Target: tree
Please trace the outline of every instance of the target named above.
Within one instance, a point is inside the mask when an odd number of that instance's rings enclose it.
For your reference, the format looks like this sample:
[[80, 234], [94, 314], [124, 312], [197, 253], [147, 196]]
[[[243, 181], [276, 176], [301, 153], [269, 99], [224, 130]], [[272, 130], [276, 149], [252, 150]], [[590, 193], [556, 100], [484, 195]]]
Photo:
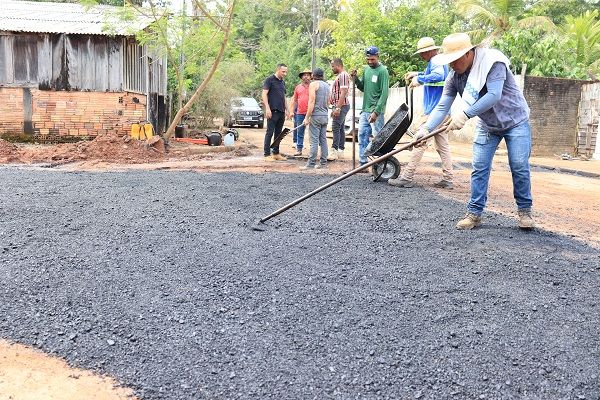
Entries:
[[542, 0], [540, 1], [535, 1], [526, 12], [526, 16], [546, 16], [552, 20], [554, 24], [559, 25], [563, 23], [566, 15], [579, 15], [583, 14], [587, 11], [592, 11], [600, 6], [600, 0], [563, 0], [559, 1], [553, 0]]
[[491, 45], [500, 50], [510, 59], [513, 72], [518, 73], [523, 64], [527, 64], [527, 74], [535, 76], [547, 76], [585, 79], [585, 70], [577, 66], [575, 52], [567, 52], [563, 49], [570, 47], [568, 38], [556, 32], [549, 33], [540, 29], [527, 29], [515, 27], [498, 37], [493, 39]]
[[443, 37], [452, 32], [452, 26], [455, 21], [455, 16], [441, 5], [438, 1], [424, 0], [416, 2], [412, 5], [389, 3], [384, 4], [381, 0], [355, 0], [338, 14], [338, 24], [332, 35], [334, 40], [332, 44], [324, 48], [323, 55], [329, 58], [341, 57], [349, 69], [356, 68], [365, 64], [364, 49], [370, 45], [379, 46], [381, 53], [380, 57], [383, 64], [387, 66], [390, 73], [390, 82], [399, 81], [406, 71], [424, 68], [424, 64], [419, 57], [413, 55], [418, 39], [423, 36], [432, 36], [440, 43]]
[[[173, 134], [177, 125], [179, 124], [182, 118], [191, 108], [194, 103], [203, 93], [216, 71], [222, 59], [226, 49], [231, 32], [232, 23], [235, 7], [236, 0], [230, 0], [223, 15], [218, 17], [211, 15], [205, 8], [201, 8], [204, 17], [214, 25], [215, 31], [215, 37], [219, 37], [220, 44], [218, 51], [201, 83], [196, 89], [193, 94], [181, 109], [177, 113], [168, 128], [165, 134], [165, 140], [168, 140]], [[200, 5], [199, 0], [195, 0], [196, 5]]]
[[526, 6], [527, 4], [525, 0], [457, 0], [456, 7], [457, 12], [466, 20], [473, 29], [470, 33], [474, 42], [478, 42], [483, 40], [489, 41], [502, 35], [513, 27], [526, 28], [531, 28], [535, 27], [550, 30], [556, 29], [554, 24], [547, 16], [526, 16]]
[[574, 45], [577, 63], [581, 65], [588, 66], [593, 62], [597, 61], [600, 57], [600, 20], [598, 20], [598, 10], [588, 11], [583, 14], [576, 17], [569, 15], [565, 17], [565, 21], [561, 29], [570, 40], [570, 43]]
[[268, 76], [274, 73], [277, 64], [282, 63], [286, 64], [290, 73], [289, 77], [286, 81], [286, 90], [288, 95], [292, 93], [294, 87], [298, 81], [295, 75], [306, 68], [310, 67], [310, 60], [309, 48], [304, 40], [302, 40], [302, 34], [300, 28], [293, 29], [289, 28], [281, 29], [271, 22], [266, 24], [263, 32], [264, 36], [260, 43], [261, 51], [256, 53], [256, 74], [254, 82], [255, 91], [253, 96], [258, 97], [262, 89], [262, 82]]

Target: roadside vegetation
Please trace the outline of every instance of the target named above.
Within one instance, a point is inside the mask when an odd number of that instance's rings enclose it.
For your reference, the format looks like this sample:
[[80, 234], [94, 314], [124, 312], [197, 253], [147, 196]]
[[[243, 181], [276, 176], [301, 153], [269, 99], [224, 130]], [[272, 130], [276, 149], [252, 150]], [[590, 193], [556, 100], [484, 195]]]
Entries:
[[[439, 43], [449, 33], [459, 31], [470, 32], [475, 43], [484, 42], [503, 51], [511, 59], [513, 72], [520, 73], [525, 70], [528, 75], [582, 79], [600, 79], [600, 0], [335, 0], [239, 0], [232, 8], [232, 1], [210, 2], [203, 0], [192, 0], [192, 8], [156, 13], [155, 30], [141, 35], [142, 41], [168, 47], [172, 115], [191, 116], [198, 121], [208, 121], [227, 112], [229, 98], [236, 96], [249, 96], [259, 99], [262, 82], [280, 62], [287, 63], [290, 73], [287, 80], [288, 93], [292, 92], [298, 71], [310, 67], [314, 48], [315, 64], [324, 68], [329, 75], [328, 60], [340, 56], [349, 68], [361, 68], [364, 62], [363, 49], [370, 45], [378, 46], [382, 53], [381, 59], [390, 71], [390, 84], [400, 84], [405, 71], [424, 68], [420, 60], [412, 55], [417, 41], [421, 36], [432, 36]], [[160, 0], [149, 0], [153, 10], [164, 9], [167, 2]], [[130, 9], [142, 12], [138, 1], [125, 0]], [[122, 5], [124, 0], [104, 0], [97, 3]], [[227, 31], [224, 21], [231, 16], [231, 30]], [[88, 5], [94, 0], [83, 0]], [[225, 42], [225, 51], [219, 51]]]

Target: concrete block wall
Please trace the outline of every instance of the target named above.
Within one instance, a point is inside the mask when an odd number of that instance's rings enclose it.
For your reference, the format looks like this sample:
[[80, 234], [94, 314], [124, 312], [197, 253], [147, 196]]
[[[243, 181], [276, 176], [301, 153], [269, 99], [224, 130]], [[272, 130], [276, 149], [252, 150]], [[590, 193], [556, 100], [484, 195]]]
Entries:
[[[37, 89], [11, 88], [0, 88], [0, 135], [9, 135], [22, 134], [24, 130], [24, 122], [30, 119], [33, 132], [27, 132], [37, 136], [42, 140], [48, 141], [66, 139], [70, 137], [90, 137], [111, 132], [122, 134], [129, 134], [131, 123], [146, 119], [146, 96], [134, 93], [88, 92], [42, 91]], [[29, 98], [32, 100], [29, 107], [23, 103]], [[31, 111], [29, 116], [27, 112], [28, 107]], [[27, 89], [31, 95], [25, 94]]]
[[579, 108], [579, 121], [577, 141], [577, 155], [593, 156], [596, 153], [600, 153], [600, 149], [597, 144], [600, 120], [600, 82], [588, 84], [582, 86], [581, 97]]
[[587, 81], [557, 78], [526, 76], [524, 84], [524, 95], [531, 109], [532, 139], [533, 143], [532, 154], [538, 156], [546, 156], [565, 153], [574, 154], [576, 149], [578, 129], [578, 113], [582, 87]]

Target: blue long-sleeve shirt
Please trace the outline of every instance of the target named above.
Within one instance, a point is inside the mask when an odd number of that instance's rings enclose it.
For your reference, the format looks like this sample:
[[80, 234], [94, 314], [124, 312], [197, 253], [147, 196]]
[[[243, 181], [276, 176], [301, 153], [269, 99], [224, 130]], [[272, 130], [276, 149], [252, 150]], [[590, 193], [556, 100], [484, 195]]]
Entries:
[[417, 76], [417, 81], [424, 86], [424, 98], [423, 103], [425, 115], [429, 115], [439, 101], [442, 95], [444, 86], [444, 82], [448, 74], [448, 65], [436, 65], [429, 61], [424, 72], [419, 72]]

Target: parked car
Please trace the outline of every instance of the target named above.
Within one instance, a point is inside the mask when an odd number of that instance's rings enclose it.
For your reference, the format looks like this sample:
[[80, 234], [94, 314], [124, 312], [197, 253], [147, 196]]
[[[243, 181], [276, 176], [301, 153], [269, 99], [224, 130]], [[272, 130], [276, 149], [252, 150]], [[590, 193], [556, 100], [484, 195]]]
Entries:
[[259, 128], [264, 128], [264, 114], [258, 103], [254, 98], [246, 97], [237, 97], [231, 99], [229, 116], [225, 117], [225, 125], [228, 127], [232, 127], [236, 125], [257, 126]]

